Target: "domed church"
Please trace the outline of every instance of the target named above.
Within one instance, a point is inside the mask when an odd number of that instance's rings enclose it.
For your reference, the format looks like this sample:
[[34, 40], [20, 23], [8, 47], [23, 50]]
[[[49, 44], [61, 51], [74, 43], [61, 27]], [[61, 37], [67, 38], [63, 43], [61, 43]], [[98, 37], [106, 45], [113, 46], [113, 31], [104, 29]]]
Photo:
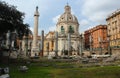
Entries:
[[[64, 9], [65, 9], [64, 13], [62, 14], [58, 20], [57, 24], [56, 25], [56, 31], [51, 31], [47, 34], [44, 36], [43, 32], [41, 36], [38, 36], [38, 19], [39, 15], [38, 11], [38, 7], [36, 7], [36, 9], [34, 17], [35, 19], [34, 32], [32, 37], [28, 38], [28, 45], [26, 48], [25, 44], [26, 44], [26, 39], [25, 37], [22, 41], [22, 47], [21, 49], [24, 53], [25, 54], [29, 53], [31, 57], [37, 56], [41, 55], [39, 56], [48, 56], [50, 55], [55, 56], [53, 55], [61, 56], [68, 55], [66, 56], [78, 55], [82, 53], [83, 44], [81, 36], [79, 33], [79, 23], [76, 16], [74, 16], [71, 12], [71, 7], [67, 4]], [[32, 52], [28, 52], [27, 49], [27, 47], [30, 47], [28, 49], [30, 51]], [[36, 14], [37, 12], [37, 16]]]
[[64, 9], [65, 9], [64, 13], [62, 14], [58, 20], [57, 24], [56, 25], [56, 30], [58, 33], [58, 55], [78, 55], [79, 53], [80, 43], [81, 39], [80, 41], [79, 27], [79, 23], [76, 16], [71, 13], [71, 7], [67, 4]]

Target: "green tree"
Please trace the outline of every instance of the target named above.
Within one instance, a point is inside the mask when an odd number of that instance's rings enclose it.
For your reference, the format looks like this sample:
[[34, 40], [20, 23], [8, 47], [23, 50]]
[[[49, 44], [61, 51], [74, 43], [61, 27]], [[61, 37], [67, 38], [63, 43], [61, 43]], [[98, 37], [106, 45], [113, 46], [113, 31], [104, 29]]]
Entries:
[[9, 29], [12, 33], [12, 31], [17, 30], [18, 36], [20, 39], [21, 39], [24, 34], [25, 32], [26, 34], [26, 31], [30, 32], [29, 28], [28, 30], [29, 25], [28, 24], [24, 24], [23, 21], [23, 20], [25, 16], [24, 17], [25, 14], [17, 10], [15, 6], [11, 5], [8, 4], [8, 3], [1, 1], [0, 2], [0, 36], [2, 36], [2, 34], [7, 32]]

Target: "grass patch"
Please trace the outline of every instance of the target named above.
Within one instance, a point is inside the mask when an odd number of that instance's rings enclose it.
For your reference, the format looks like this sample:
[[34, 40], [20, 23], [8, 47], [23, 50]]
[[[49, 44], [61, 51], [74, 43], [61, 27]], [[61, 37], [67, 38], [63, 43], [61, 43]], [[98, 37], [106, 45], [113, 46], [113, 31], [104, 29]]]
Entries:
[[26, 72], [20, 72], [18, 69], [18, 67], [11, 68], [13, 69], [10, 71], [10, 74], [11, 78], [50, 78], [49, 75], [50, 74], [49, 69], [51, 68], [47, 68], [35, 66], [29, 66], [29, 70]]
[[119, 71], [120, 73], [120, 68], [118, 67], [93, 67], [91, 68], [74, 68], [70, 69], [72, 68], [66, 69], [58, 69], [53, 71], [52, 73], [54, 74], [54, 78], [120, 78]]
[[120, 73], [119, 75], [120, 69], [120, 67], [118, 66], [112, 66], [96, 67], [88, 67], [84, 68], [80, 67], [76, 67], [75, 68], [76, 64], [63, 63], [49, 62], [45, 62], [47, 63], [41, 62], [43, 63], [37, 62], [39, 63], [32, 63], [29, 65], [27, 65], [29, 69], [27, 72], [20, 72], [18, 69], [20, 65], [17, 64], [17, 65], [14, 64], [13, 66], [11, 63], [10, 68], [10, 74], [11, 78], [120, 78]]

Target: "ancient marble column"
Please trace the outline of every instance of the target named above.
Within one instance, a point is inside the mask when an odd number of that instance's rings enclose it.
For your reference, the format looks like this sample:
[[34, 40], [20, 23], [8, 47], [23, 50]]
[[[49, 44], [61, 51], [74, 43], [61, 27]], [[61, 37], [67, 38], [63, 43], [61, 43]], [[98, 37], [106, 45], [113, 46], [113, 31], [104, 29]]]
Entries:
[[10, 41], [11, 43], [10, 38], [10, 34], [11, 34], [9, 30], [8, 31], [6, 34], [6, 45], [8, 49], [11, 44]]
[[43, 51], [44, 53], [44, 31], [42, 29], [41, 36], [41, 53], [42, 57], [44, 55]]
[[58, 32], [55, 32], [55, 56], [58, 56]]
[[71, 50], [71, 36], [69, 32], [68, 34], [68, 56], [70, 56]]
[[38, 34], [38, 28], [39, 16], [38, 7], [36, 7], [36, 10], [34, 16], [34, 26], [33, 39], [32, 47], [31, 56], [35, 56], [39, 54], [39, 46], [37, 44], [38, 38], [37, 40]]

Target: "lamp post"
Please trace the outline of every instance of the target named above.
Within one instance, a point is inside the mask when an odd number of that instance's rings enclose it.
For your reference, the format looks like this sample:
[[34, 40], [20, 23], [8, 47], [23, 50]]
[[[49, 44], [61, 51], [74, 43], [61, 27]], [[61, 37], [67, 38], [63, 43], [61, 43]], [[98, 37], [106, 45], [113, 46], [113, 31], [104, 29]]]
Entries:
[[111, 57], [112, 52], [111, 54], [110, 42], [110, 35], [107, 36], [108, 44], [108, 52], [110, 55]]

